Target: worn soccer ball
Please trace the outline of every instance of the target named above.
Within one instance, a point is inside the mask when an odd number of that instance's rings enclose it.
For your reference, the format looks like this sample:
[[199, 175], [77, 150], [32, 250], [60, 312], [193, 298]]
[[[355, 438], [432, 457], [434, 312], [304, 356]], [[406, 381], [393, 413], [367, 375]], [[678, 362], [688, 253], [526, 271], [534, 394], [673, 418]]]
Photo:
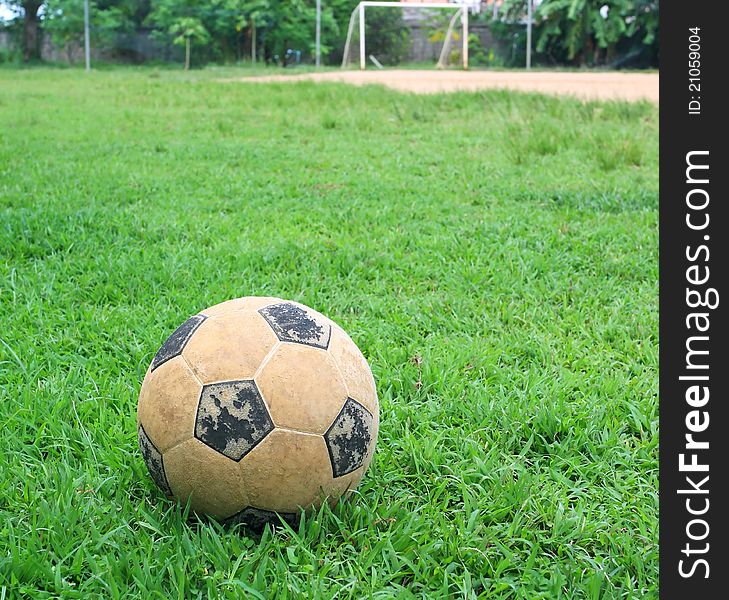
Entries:
[[166, 494], [190, 505], [192, 510], [231, 523], [244, 523], [256, 529], [266, 523], [297, 522], [300, 511], [319, 507], [324, 500], [333, 503], [350, 493], [360, 482], [372, 458], [378, 431], [378, 403], [375, 384], [367, 361], [349, 336], [328, 318], [306, 306], [276, 298], [248, 297], [220, 303], [189, 318], [166, 340], [152, 360], [141, 387], [137, 415], [138, 443], [152, 479]]

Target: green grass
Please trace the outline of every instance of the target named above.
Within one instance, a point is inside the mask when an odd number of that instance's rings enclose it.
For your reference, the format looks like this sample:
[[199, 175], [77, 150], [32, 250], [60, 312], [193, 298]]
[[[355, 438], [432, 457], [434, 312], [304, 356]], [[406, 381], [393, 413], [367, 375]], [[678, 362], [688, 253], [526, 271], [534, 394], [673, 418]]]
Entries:
[[[257, 85], [217, 83], [207, 74], [125, 69], [91, 73], [37, 69], [0, 71], [0, 427], [0, 597], [278, 598], [629, 598], [657, 594], [657, 108], [651, 104], [591, 103], [501, 92], [416, 97], [370, 87], [310, 83]], [[298, 529], [263, 533], [261, 540], [188, 515], [156, 490], [138, 453], [134, 421], [139, 382], [158, 345], [186, 316], [220, 301], [241, 295], [272, 295], [299, 300], [329, 315], [347, 329], [371, 362], [381, 401], [381, 432], [373, 465], [352, 500], [307, 518]]]

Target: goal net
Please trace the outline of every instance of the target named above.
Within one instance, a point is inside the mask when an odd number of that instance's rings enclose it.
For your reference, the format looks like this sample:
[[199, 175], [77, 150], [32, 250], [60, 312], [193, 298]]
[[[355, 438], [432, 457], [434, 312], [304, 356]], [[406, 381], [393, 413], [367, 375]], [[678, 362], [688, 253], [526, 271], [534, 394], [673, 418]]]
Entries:
[[427, 11], [435, 11], [442, 10], [451, 13], [441, 49], [439, 53], [437, 66], [441, 68], [446, 67], [452, 54], [459, 53], [462, 69], [468, 69], [468, 24], [469, 12], [479, 12], [482, 0], [414, 0], [378, 1], [366, 0], [359, 3], [352, 12], [349, 22], [342, 62], [342, 69], [355, 64], [364, 71], [368, 64], [382, 68], [377, 56], [368, 52], [367, 15], [371, 10], [390, 9], [406, 10], [410, 13], [422, 12], [424, 21], [428, 16]]

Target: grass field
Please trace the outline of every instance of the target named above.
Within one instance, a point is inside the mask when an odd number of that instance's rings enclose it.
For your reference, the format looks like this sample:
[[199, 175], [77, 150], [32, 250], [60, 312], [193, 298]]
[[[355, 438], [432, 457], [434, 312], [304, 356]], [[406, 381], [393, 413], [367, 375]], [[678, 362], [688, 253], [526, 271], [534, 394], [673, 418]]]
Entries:
[[[411, 97], [379, 88], [310, 83], [251, 85], [216, 83], [208, 74], [129, 69], [94, 72], [0, 69], [0, 455], [0, 598], [307, 598], [625, 598], [657, 594], [657, 181], [658, 111], [652, 104], [591, 103], [501, 92]], [[266, 531], [260, 540], [187, 515], [156, 491], [138, 451], [135, 428], [136, 399], [144, 372], [159, 344], [187, 316], [224, 299], [245, 295], [271, 295], [299, 300], [329, 315], [346, 328], [371, 362], [381, 401], [381, 436], [372, 466], [352, 500], [307, 518], [297, 530]]]

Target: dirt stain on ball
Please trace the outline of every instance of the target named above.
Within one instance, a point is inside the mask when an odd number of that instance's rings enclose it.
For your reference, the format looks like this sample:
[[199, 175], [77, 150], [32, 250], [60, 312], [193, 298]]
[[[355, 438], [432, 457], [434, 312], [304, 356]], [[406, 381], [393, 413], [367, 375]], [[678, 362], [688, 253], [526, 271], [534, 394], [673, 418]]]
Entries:
[[304, 344], [320, 348], [327, 349], [331, 335], [331, 324], [324, 322], [319, 322], [315, 314], [311, 314], [297, 305], [288, 302], [284, 302], [262, 308], [258, 312], [264, 317], [281, 341]]
[[196, 437], [219, 452], [238, 462], [275, 427], [254, 381], [244, 380], [218, 383], [204, 386], [198, 406], [195, 430]]
[[348, 397], [340, 413], [324, 436], [331, 459], [333, 474], [335, 478], [348, 474], [363, 465], [372, 439], [373, 425], [373, 416], [360, 403]]

